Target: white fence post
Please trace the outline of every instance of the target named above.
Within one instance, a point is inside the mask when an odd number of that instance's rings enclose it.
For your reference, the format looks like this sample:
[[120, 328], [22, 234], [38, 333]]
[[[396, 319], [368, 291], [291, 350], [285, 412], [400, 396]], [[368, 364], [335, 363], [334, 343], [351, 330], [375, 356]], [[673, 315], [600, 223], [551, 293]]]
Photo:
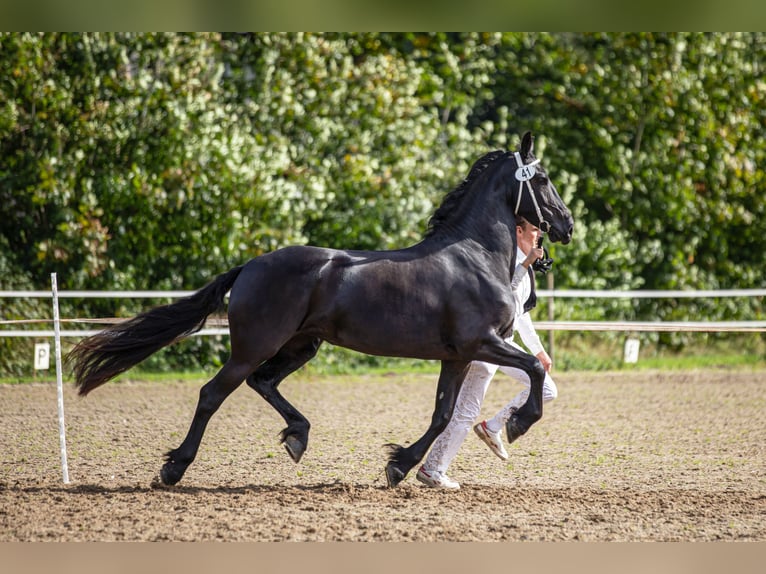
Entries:
[[60, 320], [59, 315], [57, 282], [56, 273], [52, 273], [51, 276], [54, 324], [55, 356], [57, 384], [59, 431], [62, 471], [64, 484], [69, 484], [69, 479], [66, 445], [64, 411], [63, 382], [61, 351]]

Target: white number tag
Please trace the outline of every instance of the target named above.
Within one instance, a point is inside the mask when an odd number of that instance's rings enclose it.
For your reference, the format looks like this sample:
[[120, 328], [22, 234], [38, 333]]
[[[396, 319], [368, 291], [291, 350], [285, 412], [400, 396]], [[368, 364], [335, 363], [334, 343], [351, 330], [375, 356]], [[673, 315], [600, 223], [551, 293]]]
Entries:
[[525, 165], [520, 167], [516, 170], [515, 175], [516, 179], [521, 182], [529, 180], [533, 178], [536, 173], [535, 165]]

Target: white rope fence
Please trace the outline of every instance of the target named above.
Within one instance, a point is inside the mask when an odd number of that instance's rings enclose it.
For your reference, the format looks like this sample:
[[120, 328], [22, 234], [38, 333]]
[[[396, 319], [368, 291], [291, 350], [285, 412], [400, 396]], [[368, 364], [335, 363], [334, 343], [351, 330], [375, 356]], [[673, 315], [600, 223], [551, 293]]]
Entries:
[[600, 321], [596, 322], [582, 321], [535, 321], [535, 328], [539, 330], [582, 331], [624, 331], [647, 332], [766, 332], [766, 321], [727, 321], [709, 322], [687, 321], [661, 321], [653, 322], [631, 321]]
[[[535, 329], [543, 331], [553, 331], [632, 332], [766, 332], [766, 321], [720, 321], [716, 322], [678, 321], [662, 321], [652, 322], [630, 321], [535, 321]], [[55, 336], [55, 330], [13, 330], [11, 331], [0, 331], [0, 337], [18, 337], [49, 338]], [[100, 329], [92, 329], [72, 330], [62, 329], [59, 333], [60, 338], [68, 338], [87, 337], [99, 333]], [[191, 336], [229, 336], [229, 327], [212, 327], [202, 329]], [[120, 319], [98, 321], [107, 324], [116, 324], [122, 321]], [[82, 322], [95, 322], [86, 319]]]
[[546, 290], [540, 289], [536, 290], [538, 297], [547, 298], [650, 298], [717, 298], [740, 297], [751, 297], [766, 296], [766, 288], [760, 289], [731, 289], [709, 290], [612, 290], [608, 291], [600, 290], [569, 290], [565, 289], [559, 290]]
[[[537, 289], [537, 296], [545, 298], [553, 297], [560, 298], [701, 298], [766, 296], [766, 288], [749, 289], [689, 290], [593, 290], [561, 289], [557, 290]], [[196, 291], [190, 290], [142, 290], [128, 291], [71, 290], [58, 292], [58, 298], [178, 298], [193, 295]], [[51, 291], [39, 290], [0, 290], [0, 298], [52, 298]]]
[[[61, 291], [57, 294], [59, 298], [126, 298], [130, 299], [135, 298], [178, 298], [192, 295], [195, 291], [107, 291], [99, 291], [97, 290], [85, 291], [69, 290], [71, 291]], [[52, 298], [52, 291], [40, 291], [32, 290], [28, 291], [18, 290], [8, 290], [4, 291], [0, 290], [0, 298]]]
[[[766, 332], [766, 321], [571, 321], [538, 321], [534, 323], [538, 330], [567, 331], [623, 331], [646, 332]], [[582, 298], [704, 298], [759, 297], [766, 296], [766, 289], [681, 290], [633, 290], [613, 291], [591, 290], [541, 290], [537, 291], [539, 299]], [[73, 291], [58, 291], [58, 298], [116, 298], [133, 299], [140, 298], [173, 299], [192, 295], [195, 291]], [[210, 319], [202, 330], [193, 335], [198, 336], [220, 336], [229, 334], [226, 319]], [[0, 330], [0, 337], [31, 337], [42, 338], [54, 336], [54, 330], [50, 329]], [[0, 298], [52, 298], [52, 291], [0, 291]], [[62, 319], [60, 323], [115, 324], [125, 320], [117, 318], [94, 318], [90, 319]], [[98, 329], [65, 329], [60, 331], [60, 336], [69, 338], [84, 337], [99, 333]], [[51, 324], [50, 320], [0, 320], [0, 325]]]
[[[766, 332], [766, 321], [588, 321], [542, 321], [536, 320], [535, 327], [540, 330], [579, 331], [667, 332]], [[612, 291], [590, 290], [541, 290], [537, 290], [538, 298], [551, 301], [557, 298], [645, 299], [654, 298], [671, 298], [675, 299], [698, 298], [761, 297], [766, 296], [766, 289], [679, 290], [616, 290]]]

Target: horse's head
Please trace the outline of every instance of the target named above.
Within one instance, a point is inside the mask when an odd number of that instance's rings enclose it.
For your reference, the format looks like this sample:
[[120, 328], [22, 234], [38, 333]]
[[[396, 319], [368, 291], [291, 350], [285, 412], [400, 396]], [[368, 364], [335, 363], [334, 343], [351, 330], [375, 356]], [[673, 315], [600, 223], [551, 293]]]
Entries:
[[570, 242], [573, 230], [573, 217], [549, 179], [547, 173], [533, 153], [533, 137], [529, 131], [523, 135], [519, 151], [511, 153], [506, 162], [512, 172], [510, 176], [510, 199], [515, 215], [520, 215], [547, 233], [551, 241], [566, 244]]
[[[571, 239], [573, 228], [573, 217], [533, 153], [533, 137], [528, 131], [523, 137], [519, 152], [496, 150], [488, 153], [475, 162], [468, 174], [458, 187], [448, 194], [430, 219], [426, 236], [431, 237], [440, 234], [454, 234], [456, 230], [472, 225], [473, 218], [478, 217], [483, 223], [473, 229], [486, 229], [487, 211], [497, 210], [499, 201], [509, 205], [515, 216], [521, 216], [549, 234], [550, 241], [568, 243]], [[503, 219], [510, 225], [510, 218], [507, 213], [503, 208]], [[486, 193], [484, 200], [479, 201], [475, 198], [481, 193]]]

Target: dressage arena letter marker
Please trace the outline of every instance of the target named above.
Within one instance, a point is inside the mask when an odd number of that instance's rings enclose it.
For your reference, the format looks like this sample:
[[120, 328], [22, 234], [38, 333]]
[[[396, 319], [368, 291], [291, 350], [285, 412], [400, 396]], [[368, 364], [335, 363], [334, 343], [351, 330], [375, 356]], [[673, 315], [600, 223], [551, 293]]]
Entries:
[[625, 340], [624, 353], [624, 363], [637, 363], [639, 354], [640, 342], [638, 339], [633, 338], [629, 338]]
[[36, 343], [34, 349], [34, 370], [48, 370], [50, 366], [50, 343]]

